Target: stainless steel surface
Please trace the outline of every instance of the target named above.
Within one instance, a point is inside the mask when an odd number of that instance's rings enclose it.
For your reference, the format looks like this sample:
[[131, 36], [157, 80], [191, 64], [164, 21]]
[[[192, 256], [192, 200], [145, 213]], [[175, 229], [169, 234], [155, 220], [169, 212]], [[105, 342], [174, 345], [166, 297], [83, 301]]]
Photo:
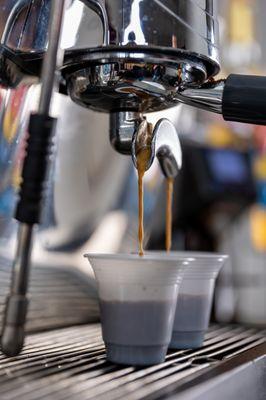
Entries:
[[139, 47], [111, 47], [105, 50], [100, 49], [67, 53], [62, 73], [66, 80], [69, 94], [74, 101], [81, 105], [95, 110], [108, 112], [131, 111], [146, 112], [163, 110], [176, 105], [175, 92], [181, 84], [196, 82], [203, 83], [207, 77], [205, 65], [192, 54], [189, 54], [182, 50], [164, 49], [149, 49], [145, 46]]
[[[101, 111], [154, 111], [171, 107], [175, 104], [174, 93], [181, 84], [193, 83], [199, 85], [219, 71], [218, 48], [218, 24], [216, 18], [216, 12], [215, 1], [172, 1], [162, 2], [158, 0], [135, 0], [131, 2], [123, 1], [106, 0], [104, 4], [109, 25], [110, 46], [103, 45], [82, 50], [71, 49], [66, 55], [63, 73], [66, 78], [69, 93], [73, 100], [82, 105]], [[159, 29], [163, 20], [163, 29]]]
[[2, 399], [9, 400], [20, 398], [21, 400], [50, 399], [56, 400], [71, 399], [79, 400], [98, 399], [110, 400], [121, 399], [135, 400], [146, 399], [183, 399], [187, 389], [194, 389], [204, 397], [204, 391], [201, 384], [209, 381], [209, 386], [215, 388], [215, 377], [220, 375], [225, 385], [229, 375], [228, 372], [241, 367], [242, 371], [248, 361], [255, 361], [265, 350], [265, 332], [238, 326], [230, 326], [224, 327], [212, 326], [207, 334], [203, 347], [197, 350], [175, 351], [169, 351], [166, 360], [163, 364], [144, 368], [125, 367], [116, 365], [106, 362], [104, 346], [101, 337], [100, 326], [95, 324], [85, 326], [75, 327], [28, 336], [25, 348], [20, 356], [9, 360], [0, 355], [0, 394]]
[[[81, 0], [85, 5], [90, 8], [101, 17], [99, 23], [103, 25], [104, 38], [103, 43], [96, 43], [91, 47], [111, 45], [122, 46], [129, 45], [163, 48], [172, 48], [183, 49], [196, 54], [205, 61], [212, 72], [219, 66], [218, 51], [218, 30], [216, 0], [168, 0], [163, 2], [159, 0], [136, 0], [129, 2], [125, 0]], [[48, 15], [51, 4], [49, 0], [45, 0], [34, 5], [32, 0], [19, 0], [13, 1], [3, 0], [2, 10], [4, 19], [13, 14], [12, 23], [6, 24], [5, 37], [10, 37], [9, 47], [26, 53], [46, 50], [47, 44]], [[21, 12], [26, 5], [30, 6], [26, 18]], [[161, 33], [158, 29], [163, 18], [165, 22], [164, 29]], [[36, 22], [36, 17], [41, 23], [37, 26], [30, 26]], [[20, 39], [13, 33], [20, 32]], [[77, 36], [75, 46], [79, 48]], [[90, 36], [90, 26], [86, 34]]]
[[1, 44], [6, 46], [9, 49], [15, 52], [20, 52], [23, 54], [35, 53], [45, 51], [47, 46], [49, 15], [51, 4], [51, 0], [42, 1], [26, 0], [2, 0], [0, 8], [1, 12], [0, 25], [0, 35], [2, 32], [2, 37]]
[[14, 25], [19, 17], [21, 12], [26, 6], [30, 4], [30, 0], [17, 0], [10, 11], [3, 30], [2, 35], [0, 42], [0, 44], [4, 46], [8, 44], [8, 40], [12, 32], [12, 27], [13, 29]]
[[65, 10], [66, 0], [61, 0], [60, 2], [52, 0], [51, 5], [49, 28], [49, 44], [43, 60], [41, 78], [42, 87], [41, 90], [39, 106], [38, 110], [39, 114], [48, 114], [50, 110], [50, 105], [53, 91], [55, 83], [59, 84], [58, 73], [58, 69], [62, 66], [63, 60], [63, 51], [59, 48], [62, 27], [64, 12]]
[[[27, 122], [27, 110], [29, 106], [29, 98], [32, 97], [32, 92], [28, 92], [27, 88], [21, 87], [16, 91], [0, 89], [0, 178], [0, 234], [1, 240], [5, 236], [14, 208], [16, 198], [15, 191], [16, 186], [14, 181], [15, 171], [18, 166], [18, 162], [15, 161], [16, 156], [19, 152], [19, 143], [21, 143], [25, 134], [25, 129]], [[4, 206], [6, 203], [7, 207]]]
[[128, 155], [132, 155], [132, 140], [135, 133], [138, 127], [140, 118], [138, 113], [128, 112], [119, 112], [115, 113], [110, 113], [110, 140], [111, 144], [115, 150], [122, 154]]
[[[199, 85], [219, 71], [218, 44], [218, 26], [215, 0], [169, 0], [165, 2], [157, 0], [135, 0], [131, 2], [110, 0], [82, 0], [85, 5], [82, 11], [82, 18], [78, 19], [73, 40], [74, 44], [68, 51], [65, 61], [64, 72], [72, 99], [82, 105], [101, 111], [121, 111], [125, 110], [152, 111], [168, 108], [175, 104], [173, 93], [181, 83], [193, 83]], [[15, 2], [6, 17], [7, 21], [4, 32], [5, 51], [12, 50], [13, 54], [3, 54], [2, 59], [2, 68], [6, 76], [5, 83], [15, 85], [22, 80], [23, 69], [38, 75], [38, 61], [47, 47], [48, 13], [51, 1], [47, 0], [36, 5], [31, 1], [21, 0], [21, 4]], [[104, 39], [101, 44], [96, 40], [85, 48], [79, 45], [79, 36], [95, 37], [95, 30], [102, 31]], [[89, 8], [100, 17], [93, 20], [93, 15], [87, 14]], [[26, 14], [21, 11], [25, 6], [29, 7]], [[163, 30], [159, 29], [162, 19], [164, 23]], [[91, 18], [90, 23], [85, 19], [87, 15]], [[150, 100], [144, 101], [143, 96]], [[73, 23], [76, 18], [73, 13]], [[70, 6], [69, 13], [73, 11]]]
[[[99, 310], [97, 297], [97, 293], [94, 281], [90, 275], [81, 271], [74, 262], [70, 264], [64, 264], [63, 260], [52, 263], [48, 263], [46, 257], [43, 263], [37, 262], [33, 262], [29, 283], [28, 293], [31, 301], [30, 301], [26, 324], [26, 332], [33, 332], [70, 326], [99, 320]], [[5, 299], [8, 294], [10, 284], [12, 263], [12, 258], [0, 257], [0, 330], [3, 324], [5, 305]]]
[[155, 157], [157, 157], [160, 163], [163, 174], [168, 177], [175, 177], [182, 165], [182, 153], [177, 131], [173, 123], [166, 119], [160, 119], [155, 126], [152, 133], [152, 137], [148, 138], [145, 137], [148, 131], [147, 128], [147, 120], [137, 113], [122, 112], [111, 114], [110, 121], [110, 138], [112, 146], [119, 152], [122, 154], [132, 155], [133, 163], [137, 169], [137, 153], [139, 150], [139, 145], [141, 142], [141, 146], [149, 146], [151, 151], [151, 156], [148, 168], [150, 168], [153, 162]]
[[24, 317], [27, 310], [27, 293], [29, 274], [32, 243], [32, 231], [33, 227], [31, 225], [21, 224], [19, 228], [18, 235], [17, 249], [12, 271], [12, 278], [10, 288], [10, 292], [7, 297], [6, 300], [5, 314], [2, 326], [1, 339], [1, 349], [6, 354], [12, 356], [18, 354], [22, 349], [24, 341], [24, 325], [25, 321]]
[[[7, 298], [5, 316], [3, 323], [1, 339], [1, 347], [3, 352], [8, 355], [16, 355], [21, 351], [24, 341], [24, 328], [27, 311], [27, 287], [30, 267], [32, 242], [33, 238], [33, 225], [22, 223], [18, 231], [17, 250], [14, 262], [12, 279], [11, 283], [10, 294]], [[44, 58], [42, 69], [42, 85], [38, 112], [42, 115], [48, 115], [55, 81], [57, 68], [61, 63], [63, 58], [59, 56], [59, 45], [62, 22], [65, 6], [65, 0], [58, 1], [52, 0], [49, 23], [49, 43], [47, 51]]]
[[[35, 237], [37, 242], [41, 241], [43, 245], [51, 250], [66, 248], [67, 246], [76, 247], [88, 240], [94, 232], [98, 229], [108, 213], [115, 207], [119, 207], [121, 197], [134, 173], [134, 168], [129, 157], [122, 157], [111, 149], [108, 136], [109, 130], [109, 115], [99, 114], [78, 106], [66, 96], [56, 94], [51, 112], [54, 116], [60, 112], [55, 134], [56, 138], [55, 142], [56, 158], [52, 164], [48, 178], [47, 187], [43, 204], [41, 235]], [[30, 91], [21, 88], [15, 90], [3, 91], [4, 96], [0, 97], [0, 235], [0, 255], [3, 254], [1, 244], [7, 249], [11, 247], [8, 241], [15, 233], [12, 228], [12, 219], [17, 198], [17, 184], [24, 152], [29, 113], [37, 107], [39, 96], [39, 88], [32, 87]], [[135, 193], [134, 185], [128, 189], [134, 198]], [[106, 193], [106, 188], [112, 180], [112, 186]], [[132, 240], [132, 250], [136, 244]]]
[[21, 84], [31, 84], [37, 82], [37, 77], [40, 72], [40, 52], [46, 50], [47, 44], [48, 27], [50, 4], [50, 0], [46, 2], [37, 1], [38, 3], [32, 0], [2, 0], [0, 7], [0, 83], [6, 87], [10, 87], [14, 88]]
[[98, 14], [101, 20], [103, 27], [103, 45], [106, 46], [110, 44], [109, 29], [109, 24], [107, 11], [105, 5], [105, 0], [80, 0], [84, 3]]
[[12, 283], [11, 290], [13, 294], [25, 295], [27, 292], [29, 268], [28, 267], [30, 262], [30, 258], [32, 245], [32, 240], [31, 240], [33, 232], [32, 233], [33, 227], [26, 224], [21, 224], [19, 228], [18, 236], [17, 251], [15, 257], [13, 269], [12, 274]]
[[211, 81], [204, 85], [198, 88], [187, 88], [181, 89], [176, 92], [176, 101], [209, 111], [217, 113], [222, 114], [222, 101], [224, 88], [226, 80], [221, 80], [214, 82]]
[[156, 124], [154, 130], [154, 154], [158, 159], [161, 166], [162, 171], [165, 176], [169, 178], [175, 178], [182, 166], [182, 154], [181, 145], [179, 139], [178, 134], [175, 127], [173, 123], [166, 119], [160, 119]]
[[[218, 42], [218, 38], [216, 14], [217, 13], [215, 1], [209, 0], [201, 0], [197, 1], [193, 0], [169, 0], [165, 1], [155, 0], [134, 0], [130, 2], [123, 0], [118, 1], [114, 0], [83, 1], [85, 4], [98, 3], [102, 8], [102, 14], [107, 13], [108, 27], [110, 34], [110, 44], [122, 46], [130, 44], [138, 46], [144, 45], [150, 46], [182, 48], [209, 58], [215, 63], [218, 63], [218, 55], [217, 50]], [[163, 20], [165, 21], [164, 30], [160, 33], [158, 28]]]

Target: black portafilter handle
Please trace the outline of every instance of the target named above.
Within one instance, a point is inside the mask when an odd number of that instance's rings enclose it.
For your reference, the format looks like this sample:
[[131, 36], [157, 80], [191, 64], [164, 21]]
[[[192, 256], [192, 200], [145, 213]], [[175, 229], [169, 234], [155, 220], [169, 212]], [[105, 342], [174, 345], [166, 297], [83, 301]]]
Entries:
[[[28, 131], [29, 135], [27, 140], [26, 155], [24, 162], [22, 173], [22, 181], [19, 193], [19, 199], [16, 211], [15, 217], [18, 221], [31, 227], [40, 222], [41, 208], [41, 204], [45, 187], [48, 163], [51, 152], [51, 146], [53, 133], [55, 126], [56, 120], [46, 115], [32, 114], [30, 118]], [[18, 271], [14, 267], [12, 278], [10, 295], [6, 298], [6, 307], [1, 338], [1, 348], [4, 354], [8, 356], [15, 356], [19, 354], [23, 346], [25, 333], [25, 326], [28, 304], [27, 292], [29, 268], [27, 260], [22, 270]]]
[[226, 80], [223, 93], [222, 104], [222, 113], [225, 120], [260, 125], [266, 125], [266, 77], [258, 76], [238, 75], [232, 74]]

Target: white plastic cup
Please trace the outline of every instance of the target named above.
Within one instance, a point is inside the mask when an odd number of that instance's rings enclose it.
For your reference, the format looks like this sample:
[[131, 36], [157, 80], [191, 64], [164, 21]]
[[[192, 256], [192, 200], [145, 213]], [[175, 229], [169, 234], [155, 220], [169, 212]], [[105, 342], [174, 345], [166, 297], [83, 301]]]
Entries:
[[[208, 329], [215, 285], [216, 278], [221, 268], [228, 258], [228, 256], [219, 254], [186, 251], [182, 252], [176, 251], [166, 253], [173, 259], [178, 260], [185, 257], [190, 260], [195, 260], [190, 262], [184, 273], [178, 294], [172, 336], [169, 348], [174, 349], [193, 349], [201, 347], [203, 343], [205, 334]], [[163, 252], [151, 251], [147, 255], [161, 255]]]
[[178, 260], [164, 254], [139, 256], [135, 255], [87, 254], [86, 256], [91, 264], [98, 282], [103, 339], [106, 345], [107, 359], [115, 363], [130, 365], [150, 365], [160, 363], [164, 361], [171, 338], [176, 305], [176, 298], [184, 270], [189, 265], [189, 259], [183, 257]]
[[183, 280], [180, 287], [178, 296], [172, 335], [171, 341], [169, 347], [173, 349], [185, 349], [190, 348], [194, 349], [202, 346], [205, 334], [209, 325], [210, 315], [212, 306], [215, 282], [219, 272], [229, 256], [209, 253], [187, 252], [171, 252], [178, 257], [181, 257], [185, 255], [194, 258], [195, 262], [190, 264], [184, 273]]

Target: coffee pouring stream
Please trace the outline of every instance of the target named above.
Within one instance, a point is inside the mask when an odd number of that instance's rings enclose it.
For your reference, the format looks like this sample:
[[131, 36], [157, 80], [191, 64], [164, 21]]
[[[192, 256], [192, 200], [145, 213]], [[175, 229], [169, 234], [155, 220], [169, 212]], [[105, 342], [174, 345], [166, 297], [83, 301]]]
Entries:
[[[16, 217], [20, 224], [17, 253], [14, 263], [11, 293], [7, 301], [5, 324], [2, 336], [2, 350], [9, 355], [18, 354], [22, 348], [24, 336], [24, 326], [27, 308], [27, 287], [33, 226], [38, 222], [47, 158], [42, 162], [36, 195], [32, 196], [29, 168], [36, 171], [36, 163], [39, 159], [34, 151], [40, 147], [41, 131], [46, 130], [45, 147], [47, 151], [53, 123], [49, 118], [49, 108], [55, 77], [60, 77], [60, 91], [70, 96], [74, 102], [91, 109], [110, 113], [110, 140], [115, 149], [124, 154], [131, 154], [136, 165], [136, 151], [141, 114], [170, 108], [181, 102], [221, 114], [228, 120], [259, 124], [266, 124], [266, 77], [230, 75], [226, 80], [215, 82], [213, 78], [220, 70], [218, 43], [218, 26], [216, 1], [212, 0], [120, 0], [75, 0], [71, 1], [45, 0], [39, 2], [31, 0], [2, 0], [0, 7], [0, 85], [15, 88], [22, 84], [36, 82], [41, 75], [43, 107], [39, 109], [41, 124], [32, 118], [29, 133], [30, 146], [24, 164], [24, 173]], [[150, 164], [157, 155], [165, 176], [174, 175], [181, 165], [181, 155], [177, 134], [166, 120], [162, 120], [155, 126], [151, 148]], [[65, 3], [67, 12], [72, 16], [74, 37], [71, 46], [65, 49], [64, 57], [59, 57], [58, 47]], [[92, 38], [96, 38], [90, 46], [83, 45]], [[68, 26], [62, 34], [70, 34]], [[78, 6], [79, 18], [75, 15]], [[94, 22], [88, 24], [87, 17]]]
[[[131, 147], [133, 162], [138, 172], [138, 189], [139, 211], [139, 231], [138, 235], [139, 241], [139, 255], [143, 257], [144, 223], [144, 202], [143, 179], [145, 173], [151, 166], [156, 156], [157, 157], [163, 174], [167, 180], [168, 190], [172, 188], [173, 181], [182, 165], [182, 153], [178, 135], [174, 126], [170, 121], [164, 118], [158, 121], [153, 129], [152, 124], [148, 123], [146, 119], [140, 116], [140, 121], [137, 129], [134, 135]], [[171, 232], [171, 212], [172, 197], [168, 195], [167, 208], [167, 246], [166, 244], [167, 250], [170, 250]]]

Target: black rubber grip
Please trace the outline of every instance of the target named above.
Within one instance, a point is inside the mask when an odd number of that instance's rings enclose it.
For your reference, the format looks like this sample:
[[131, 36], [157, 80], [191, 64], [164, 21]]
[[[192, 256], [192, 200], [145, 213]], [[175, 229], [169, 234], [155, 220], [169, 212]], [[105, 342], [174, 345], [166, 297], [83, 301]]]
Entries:
[[27, 153], [24, 162], [22, 173], [22, 183], [20, 188], [19, 197], [15, 218], [22, 223], [35, 224], [40, 222], [41, 203], [43, 194], [45, 187], [45, 181], [47, 172], [48, 160], [51, 153], [51, 145], [53, 133], [55, 126], [56, 120], [46, 115], [32, 114], [30, 118], [29, 127], [29, 135], [26, 149]]
[[232, 74], [227, 78], [224, 90], [222, 104], [222, 110], [224, 119], [230, 121], [234, 121], [259, 125], [266, 125], [266, 77], [256, 76], [236, 75]]

